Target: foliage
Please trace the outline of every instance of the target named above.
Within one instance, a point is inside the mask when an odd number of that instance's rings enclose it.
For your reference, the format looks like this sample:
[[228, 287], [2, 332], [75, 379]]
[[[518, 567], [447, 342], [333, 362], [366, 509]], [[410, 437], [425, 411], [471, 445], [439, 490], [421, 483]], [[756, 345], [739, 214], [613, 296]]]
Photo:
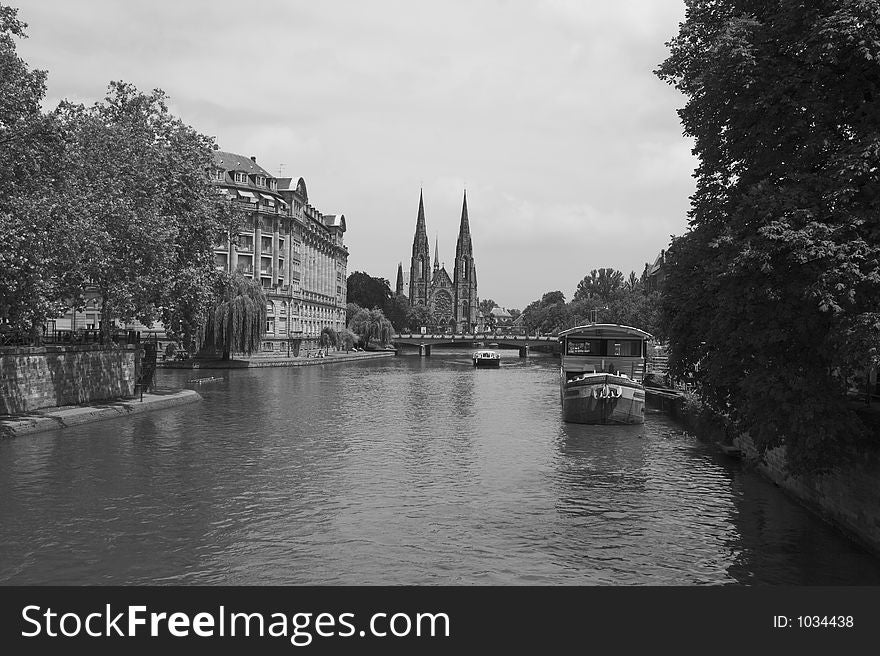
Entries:
[[346, 308], [346, 325], [349, 325], [353, 316], [354, 316], [363, 308], [356, 303], [348, 302]]
[[488, 317], [492, 309], [498, 305], [494, 300], [490, 299], [482, 299], [479, 303], [478, 308], [482, 313], [484, 317]]
[[409, 330], [415, 332], [419, 331], [421, 327], [425, 327], [434, 326], [436, 322], [435, 318], [428, 307], [425, 305], [417, 304], [410, 307], [406, 316], [406, 324]]
[[216, 305], [208, 317], [205, 329], [204, 346], [222, 354], [224, 360], [228, 360], [231, 353], [250, 354], [260, 349], [262, 336], [265, 331], [267, 316], [267, 299], [259, 282], [237, 273], [223, 273], [220, 278]]
[[357, 338], [357, 337], [349, 328], [344, 328], [337, 332], [337, 348], [345, 350], [347, 352], [351, 350]]
[[81, 227], [67, 220], [63, 195], [68, 188], [63, 178], [66, 147], [65, 139], [54, 116], [42, 114], [40, 106], [45, 93], [45, 72], [31, 69], [16, 53], [15, 38], [25, 38], [26, 25], [17, 19], [17, 9], [0, 5], [0, 322], [5, 318], [14, 332], [40, 338], [40, 328], [48, 318], [57, 316], [64, 310], [66, 297], [77, 295], [83, 286], [76, 266], [82, 239]]
[[393, 326], [380, 309], [372, 308], [374, 309], [362, 309], [353, 316], [348, 328], [358, 336], [360, 344], [367, 349], [371, 339], [374, 339], [383, 345], [388, 343], [394, 332]]
[[688, 101], [678, 114], [699, 158], [688, 233], [674, 240], [667, 254], [663, 320], [670, 337], [670, 365], [676, 376], [691, 372], [699, 379], [704, 400], [720, 413], [729, 413], [739, 430], [747, 430], [760, 449], [785, 444], [794, 469], [817, 471], [834, 465], [849, 448], [848, 439], [865, 431], [846, 403], [846, 378], [876, 359], [880, 338], [880, 107], [880, 5], [876, 1], [848, 0], [815, 3], [687, 0], [687, 17], [657, 74], [684, 93]]
[[384, 309], [384, 313], [391, 323], [396, 331], [400, 331], [405, 329], [407, 325], [407, 318], [410, 308], [410, 304], [408, 298], [402, 294], [394, 294], [391, 298], [387, 300]]
[[[192, 340], [194, 326], [203, 319], [209, 292], [215, 281], [213, 270], [213, 244], [218, 235], [229, 228], [230, 221], [205, 174], [211, 163], [213, 142], [168, 113], [165, 94], [159, 89], [145, 94], [125, 82], [112, 82], [104, 102], [89, 107], [63, 102], [55, 113], [71, 139], [66, 174], [69, 187], [77, 195], [67, 211], [85, 227], [86, 237], [80, 269], [89, 285], [96, 289], [102, 301], [102, 330], [109, 336], [114, 320], [137, 320], [149, 325], [161, 316]], [[193, 308], [195, 316], [177, 316], [184, 308]]]
[[336, 331], [331, 326], [326, 326], [322, 328], [319, 338], [319, 345], [324, 348], [338, 345], [338, 336]]
[[375, 278], [364, 272], [355, 271], [347, 277], [347, 297], [350, 303], [355, 303], [361, 307], [370, 309], [375, 308], [381, 309], [386, 307], [386, 303], [393, 297], [389, 282], [383, 278]]
[[530, 303], [523, 311], [523, 324], [528, 332], [553, 333], [571, 326], [571, 314], [570, 309], [566, 303], [564, 294], [560, 291], [552, 291], [544, 294], [541, 300]]
[[621, 271], [609, 268], [594, 269], [578, 283], [573, 301], [592, 302], [599, 302], [604, 303], [609, 302], [624, 285], [624, 277]]

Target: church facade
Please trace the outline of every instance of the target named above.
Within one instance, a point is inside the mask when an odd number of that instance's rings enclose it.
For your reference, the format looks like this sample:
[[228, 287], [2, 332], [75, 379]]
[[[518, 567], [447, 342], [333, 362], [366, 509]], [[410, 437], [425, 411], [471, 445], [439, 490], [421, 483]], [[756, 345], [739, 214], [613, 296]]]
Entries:
[[[411, 306], [424, 305], [428, 307], [438, 326], [450, 328], [456, 332], [469, 332], [476, 329], [478, 320], [479, 300], [477, 293], [477, 278], [468, 218], [466, 191], [464, 196], [452, 275], [441, 265], [436, 240], [433, 267], [431, 261], [426, 225], [423, 195], [420, 191], [419, 205], [411, 259], [407, 292]], [[398, 273], [398, 293], [403, 287], [401, 266]]]

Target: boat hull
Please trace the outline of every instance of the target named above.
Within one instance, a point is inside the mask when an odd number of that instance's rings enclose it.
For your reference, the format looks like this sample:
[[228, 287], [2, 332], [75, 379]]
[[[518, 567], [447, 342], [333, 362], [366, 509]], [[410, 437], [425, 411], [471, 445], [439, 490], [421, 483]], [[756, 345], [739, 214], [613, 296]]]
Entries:
[[474, 367], [479, 368], [496, 368], [500, 367], [500, 359], [480, 358], [475, 358], [473, 361]]
[[561, 397], [564, 421], [573, 423], [590, 424], [643, 424], [645, 415], [645, 394], [643, 386], [632, 379], [611, 374], [586, 374], [561, 383]]

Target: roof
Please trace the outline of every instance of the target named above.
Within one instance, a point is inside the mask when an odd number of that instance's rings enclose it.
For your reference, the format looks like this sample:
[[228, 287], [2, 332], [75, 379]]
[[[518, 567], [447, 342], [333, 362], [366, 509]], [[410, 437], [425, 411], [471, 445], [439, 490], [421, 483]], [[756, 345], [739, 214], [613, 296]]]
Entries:
[[510, 313], [506, 309], [496, 306], [490, 310], [490, 314], [494, 315], [497, 318], [511, 318]]
[[346, 224], [344, 215], [326, 214], [328, 215], [323, 215], [324, 223], [329, 227], [336, 227], [341, 228], [344, 232], [346, 229]]
[[559, 332], [559, 337], [577, 334], [578, 335], [613, 338], [640, 337], [646, 339], [653, 339], [652, 335], [640, 329], [628, 326], [617, 324], [606, 324], [596, 323], [579, 326], [564, 330]]
[[250, 174], [257, 174], [274, 179], [274, 176], [260, 166], [251, 158], [236, 154], [223, 151], [214, 151], [213, 155], [214, 163], [218, 167], [228, 171], [244, 171]]

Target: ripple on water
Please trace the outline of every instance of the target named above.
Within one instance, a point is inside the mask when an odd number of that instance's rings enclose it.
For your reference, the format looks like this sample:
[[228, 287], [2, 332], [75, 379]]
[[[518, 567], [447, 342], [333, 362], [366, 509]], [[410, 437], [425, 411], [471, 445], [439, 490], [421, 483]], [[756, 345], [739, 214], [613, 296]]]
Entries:
[[[465, 351], [335, 366], [230, 371], [224, 380], [202, 389], [202, 403], [0, 443], [0, 581], [5, 583], [212, 584], [433, 584], [674, 585], [743, 583], [832, 584], [880, 584], [879, 563], [735, 462], [721, 458], [661, 414], [649, 413], [644, 426], [604, 427], [564, 424], [559, 417], [556, 360], [505, 353], [501, 370], [474, 370]], [[187, 372], [160, 371], [159, 385], [183, 385]]]

